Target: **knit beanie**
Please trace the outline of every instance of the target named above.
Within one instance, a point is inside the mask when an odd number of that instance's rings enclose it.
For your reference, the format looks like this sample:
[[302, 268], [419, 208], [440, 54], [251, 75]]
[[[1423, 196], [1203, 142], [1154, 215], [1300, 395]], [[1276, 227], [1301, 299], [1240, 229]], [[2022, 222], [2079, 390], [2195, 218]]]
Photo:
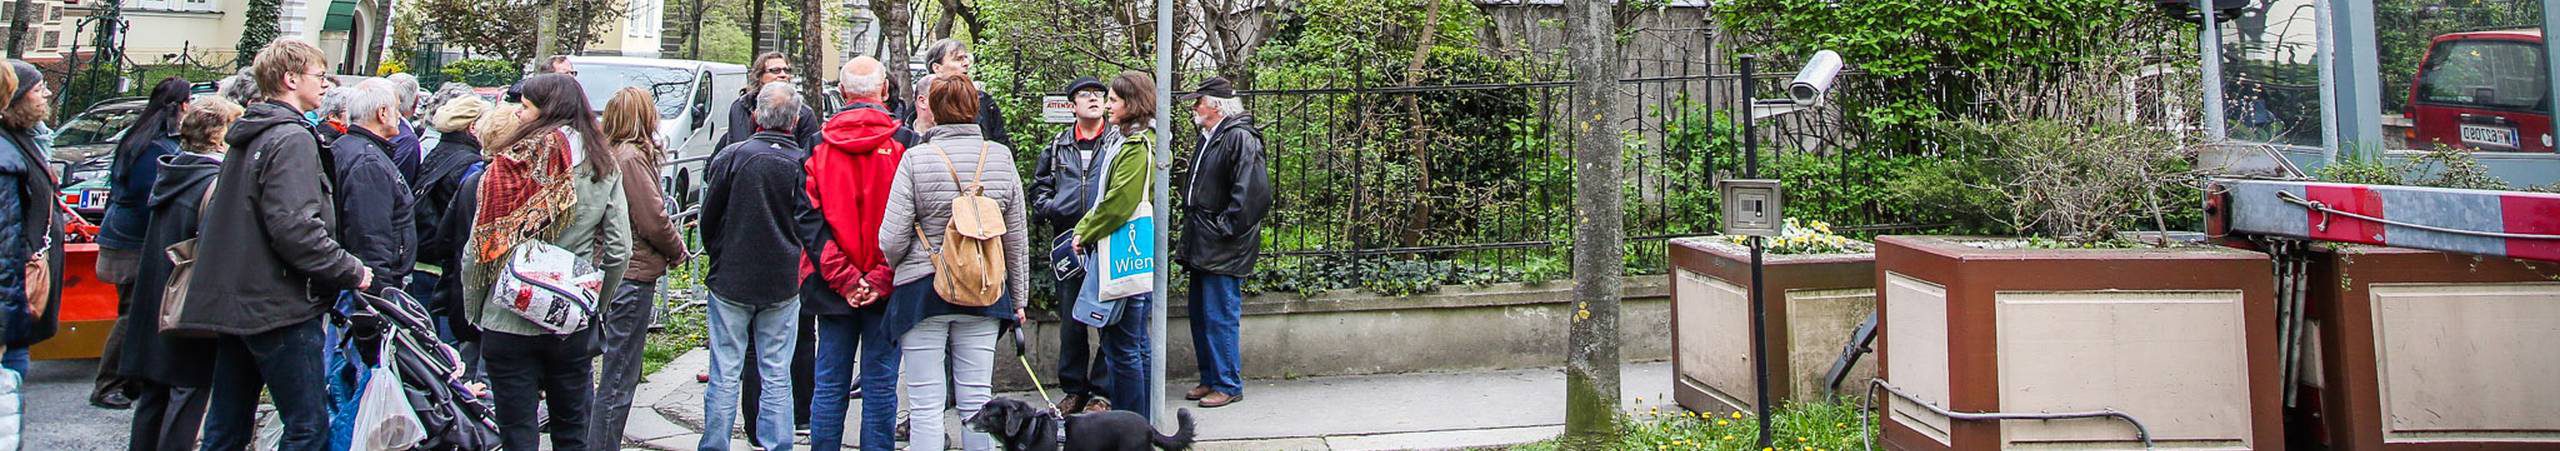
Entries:
[[14, 101], [28, 94], [36, 86], [44, 82], [44, 77], [39, 68], [32, 64], [22, 60], [12, 59], [8, 61], [12, 67], [16, 77], [20, 82], [15, 91], [10, 96], [8, 100]]

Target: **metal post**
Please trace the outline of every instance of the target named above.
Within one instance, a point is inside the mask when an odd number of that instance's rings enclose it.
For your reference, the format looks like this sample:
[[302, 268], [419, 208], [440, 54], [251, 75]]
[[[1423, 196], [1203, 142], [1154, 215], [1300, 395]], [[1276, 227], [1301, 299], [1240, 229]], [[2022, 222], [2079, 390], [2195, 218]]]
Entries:
[[[1767, 346], [1765, 297], [1763, 293], [1764, 237], [1755, 236], [1750, 239], [1751, 261], [1751, 283], [1747, 290], [1752, 314], [1752, 347], [1750, 351], [1754, 368], [1757, 393], [1755, 406], [1758, 431], [1757, 442], [1764, 450], [1772, 446], [1771, 421], [1771, 393]], [[1757, 104], [1756, 91], [1756, 55], [1742, 55], [1741, 60], [1741, 94], [1746, 107], [1743, 116], [1743, 135], [1745, 155], [1745, 179], [1755, 179], [1760, 177], [1757, 158], [1759, 153], [1755, 122], [1750, 111]]]
[[2200, 83], [2204, 97], [2202, 106], [2207, 138], [2212, 141], [2220, 141], [2228, 139], [2224, 106], [2224, 87], [2223, 83], [2220, 34], [2214, 9], [2209, 1], [2198, 5], [2202, 15], [2202, 27], [2200, 33], [2201, 77]]
[[[1156, 0], [1155, 77], [1157, 81], [1155, 123], [1158, 135], [1154, 150], [1156, 167], [1153, 172], [1152, 202], [1156, 218], [1172, 218], [1168, 208], [1170, 195], [1169, 170], [1171, 158], [1170, 146], [1173, 138], [1170, 117], [1174, 79], [1172, 47], [1177, 40], [1174, 36], [1174, 12], [1172, 0]], [[1166, 409], [1166, 389], [1165, 346], [1169, 297], [1168, 283], [1173, 275], [1161, 257], [1169, 250], [1170, 220], [1158, 219], [1156, 223], [1156, 248], [1159, 252], [1159, 262], [1155, 266], [1154, 289], [1149, 328], [1150, 359], [1148, 372], [1151, 392], [1148, 398], [1150, 415], [1159, 430], [1171, 430], [1174, 424]]]

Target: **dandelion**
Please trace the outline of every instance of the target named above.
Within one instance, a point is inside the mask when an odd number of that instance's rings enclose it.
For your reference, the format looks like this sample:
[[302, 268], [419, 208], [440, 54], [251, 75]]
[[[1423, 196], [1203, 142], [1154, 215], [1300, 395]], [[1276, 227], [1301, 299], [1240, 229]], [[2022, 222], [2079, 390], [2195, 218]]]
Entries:
[[1809, 438], [1803, 437], [1798, 437], [1797, 440], [1800, 443], [1804, 443], [1809, 442]]
[[1733, 435], [1726, 435], [1721, 438], [1726, 441], [1731, 441], [1736, 439], [1737, 438]]
[[1719, 420], [1715, 422], [1717, 426], [1726, 426], [1731, 423], [1727, 420]]
[[1731, 418], [1736, 419], [1742, 419], [1742, 414], [1738, 411], [1730, 413]]

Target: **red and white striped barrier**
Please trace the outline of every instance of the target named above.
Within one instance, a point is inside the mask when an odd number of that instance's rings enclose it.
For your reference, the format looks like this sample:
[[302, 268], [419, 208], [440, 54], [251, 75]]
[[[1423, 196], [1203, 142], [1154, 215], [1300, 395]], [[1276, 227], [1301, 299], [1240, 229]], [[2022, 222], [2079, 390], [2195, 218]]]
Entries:
[[2560, 194], [2291, 181], [2245, 180], [2218, 180], [2209, 186], [2207, 201], [2208, 233], [2215, 236], [2241, 235], [2270, 235], [2316, 240], [2432, 250], [2545, 261], [2560, 261]]

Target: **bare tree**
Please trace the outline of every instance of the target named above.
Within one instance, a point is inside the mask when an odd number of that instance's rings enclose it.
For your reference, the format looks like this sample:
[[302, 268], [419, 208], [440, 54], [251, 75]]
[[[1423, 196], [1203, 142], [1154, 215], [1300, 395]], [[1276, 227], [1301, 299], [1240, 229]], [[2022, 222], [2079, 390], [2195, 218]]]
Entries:
[[1205, 55], [1211, 59], [1219, 75], [1227, 78], [1240, 89], [1252, 88], [1255, 79], [1252, 65], [1255, 56], [1274, 31], [1274, 20], [1298, 4], [1293, 0], [1182, 0], [1183, 24], [1197, 30], [1203, 39], [1185, 52]]
[[869, 5], [880, 24], [882, 50], [878, 57], [890, 67], [891, 81], [902, 84], [906, 78], [909, 58], [913, 48], [911, 30], [913, 13], [908, 0], [871, 0]]
[[1571, 93], [1574, 173], [1574, 242], [1571, 250], [1575, 312], [1571, 315], [1566, 369], [1567, 417], [1565, 449], [1615, 447], [1619, 433], [1616, 417], [1620, 392], [1619, 305], [1624, 261], [1620, 172], [1622, 147], [1615, 119], [1619, 62], [1618, 13], [1609, 0], [1567, 0], [1566, 25], [1569, 46], [1568, 63], [1577, 81]]
[[18, 59], [23, 57], [24, 43], [28, 32], [29, 22], [27, 18], [30, 12], [31, 0], [15, 0], [11, 8], [6, 56], [11, 59]]

